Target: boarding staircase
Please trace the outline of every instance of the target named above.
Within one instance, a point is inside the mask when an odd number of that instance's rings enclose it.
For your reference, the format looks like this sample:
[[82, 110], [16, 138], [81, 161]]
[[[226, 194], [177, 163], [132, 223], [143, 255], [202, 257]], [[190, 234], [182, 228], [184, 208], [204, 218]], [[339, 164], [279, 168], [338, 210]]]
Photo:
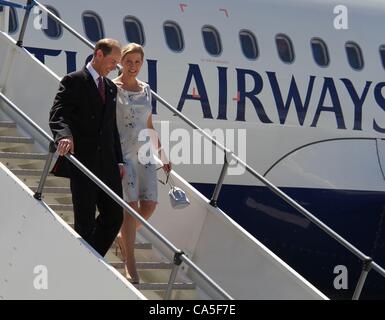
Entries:
[[[238, 225], [176, 173], [172, 172], [175, 184], [184, 188], [192, 204], [176, 214], [170, 205], [168, 197], [169, 186], [159, 185], [159, 202], [156, 212], [150, 220], [151, 225], [142, 220], [143, 226], [138, 234], [135, 252], [140, 278], [140, 282], [136, 287], [147, 299], [327, 299], [324, 295]], [[46, 118], [59, 84], [60, 78], [23, 48], [19, 39], [18, 43], [6, 34], [0, 31], [0, 161], [10, 173], [0, 175], [10, 177], [12, 174], [32, 191], [37, 190], [45, 165], [50, 137]], [[45, 227], [50, 227], [53, 219], [60, 224], [73, 226], [73, 210], [68, 180], [48, 175], [42, 193], [42, 205], [48, 205], [48, 211], [40, 217]], [[0, 253], [5, 258], [0, 264], [0, 273], [6, 271], [15, 284], [12, 297], [17, 297], [24, 283], [17, 283], [18, 275], [13, 268], [13, 263], [5, 264], [6, 259], [11, 260], [17, 256], [0, 242]], [[124, 263], [115, 243], [104, 258], [106, 262], [124, 275]], [[122, 276], [114, 281], [123, 281], [128, 288], [132, 285]], [[92, 267], [105, 270], [106, 266], [103, 261]], [[58, 273], [66, 273], [65, 264], [57, 267]], [[27, 81], [25, 73], [34, 74], [34, 81]], [[1, 201], [7, 201], [7, 196], [0, 192]], [[79, 260], [84, 258], [80, 250], [76, 253]], [[33, 291], [27, 297], [41, 297]], [[62, 251], [67, 245], [65, 240], [61, 240]], [[91, 282], [96, 270], [90, 269]], [[0, 231], [10, 232], [3, 224]], [[0, 299], [8, 295], [0, 290]], [[89, 254], [94, 250], [86, 244]], [[32, 230], [36, 241], [39, 234]], [[93, 253], [95, 259], [101, 261], [97, 254]], [[50, 251], [55, 249], [44, 243]], [[40, 94], [43, 86], [46, 95]], [[20, 224], [24, 225], [25, 214]], [[15, 251], [18, 246], [11, 244]], [[79, 36], [73, 29], [72, 34]], [[14, 215], [10, 214], [10, 219], [14, 219]], [[52, 253], [47, 251], [46, 256]]]
[[[47, 157], [47, 152], [41, 152], [41, 148], [35, 144], [34, 139], [25, 135], [14, 121], [6, 120], [0, 120], [0, 161], [27, 186], [33, 191], [36, 192], [41, 177], [43, 172], [44, 164]], [[137, 261], [137, 268], [141, 279], [140, 283], [133, 285], [138, 289], [149, 299], [163, 299], [168, 285], [168, 279], [174, 264], [163, 257], [153, 248], [152, 244], [146, 241], [138, 235], [139, 237], [138, 241], [135, 245], [135, 254]], [[72, 227], [74, 226], [73, 208], [69, 183], [69, 179], [57, 177], [49, 174], [44, 190], [43, 199], [49, 206], [53, 210], [67, 223]], [[173, 299], [196, 299], [195, 284], [190, 280], [185, 277], [177, 280], [173, 285]], [[125, 272], [121, 254], [115, 241], [106, 256], [106, 260], [124, 276]]]
[[[227, 216], [217, 206], [216, 202], [229, 162], [225, 162], [213, 198], [209, 201], [176, 173], [172, 173], [178, 185], [184, 188], [192, 203], [185, 212], [177, 216], [172, 214], [167, 197], [167, 186], [159, 185], [160, 201], [156, 212], [150, 220], [157, 229], [152, 230], [146, 225], [138, 235], [135, 251], [141, 283], [134, 286], [148, 299], [219, 299], [328, 299], [324, 295]], [[15, 41], [4, 33], [0, 32], [0, 111], [0, 161], [21, 181], [32, 191], [36, 193], [47, 157], [47, 142], [27, 127], [32, 123], [15, 111], [19, 105], [26, 114], [32, 113], [41, 133], [48, 129], [46, 121], [40, 117], [43, 113], [35, 111], [42, 102], [51, 104], [53, 96], [57, 89], [59, 78], [24, 49], [20, 37], [17, 46]], [[54, 218], [73, 227], [73, 209], [68, 180], [48, 175], [42, 195], [42, 201], [58, 215]], [[299, 211], [359, 257], [365, 263], [385, 276], [385, 271], [287, 196], [231, 152], [222, 147], [226, 158], [233, 158], [245, 167], [247, 171], [264, 183], [275, 193]], [[37, 90], [44, 83], [47, 95], [39, 98], [34, 90], [19, 92], [17, 87], [24, 79], [24, 72], [30, 72], [42, 80], [29, 85]], [[124, 262], [115, 242], [105, 257], [108, 263], [124, 275]], [[204, 135], [204, 132], [155, 93], [155, 97], [166, 107]], [[181, 248], [170, 254], [164, 243], [158, 242], [160, 232]], [[361, 275], [354, 298], [358, 298], [368, 272], [367, 268]], [[87, 43], [76, 31], [66, 26], [70, 32]], [[36, 1], [28, 0], [29, 5], [34, 4], [45, 10], [43, 6]], [[19, 34], [24, 35], [25, 28]]]

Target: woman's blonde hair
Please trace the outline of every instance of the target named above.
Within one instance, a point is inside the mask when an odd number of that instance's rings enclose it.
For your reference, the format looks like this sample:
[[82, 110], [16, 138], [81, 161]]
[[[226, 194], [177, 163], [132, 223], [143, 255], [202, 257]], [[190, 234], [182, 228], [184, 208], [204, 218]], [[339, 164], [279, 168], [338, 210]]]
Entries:
[[122, 52], [122, 60], [126, 54], [133, 53], [139, 53], [141, 56], [143, 61], [144, 57], [144, 50], [142, 46], [136, 43], [131, 43], [123, 47]]

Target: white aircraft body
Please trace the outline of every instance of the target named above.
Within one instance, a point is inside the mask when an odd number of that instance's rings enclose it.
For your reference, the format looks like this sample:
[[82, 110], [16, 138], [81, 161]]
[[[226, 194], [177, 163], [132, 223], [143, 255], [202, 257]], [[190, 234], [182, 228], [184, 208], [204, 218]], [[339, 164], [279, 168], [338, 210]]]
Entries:
[[[378, 0], [286, 0], [138, 1], [47, 0], [43, 3], [92, 43], [103, 37], [117, 38], [123, 44], [136, 41], [144, 46], [146, 56], [140, 79], [149, 83], [152, 89], [194, 122], [223, 142], [258, 172], [292, 197], [316, 216], [381, 265], [385, 265], [384, 243], [385, 187], [385, 92], [384, 88], [385, 42], [381, 35], [384, 26], [385, 2]], [[247, 172], [231, 166], [218, 200], [218, 205], [240, 224], [302, 274], [330, 297], [351, 297], [355, 281], [361, 271], [361, 263], [312, 223], [280, 200], [264, 185]], [[168, 140], [168, 148], [175, 170], [210, 198], [223, 164], [223, 154], [209, 148], [200, 154], [204, 144], [195, 134], [183, 135], [188, 126], [154, 99], [153, 106], [154, 119], [164, 142]], [[60, 76], [81, 68], [92, 53], [91, 49], [38, 10], [32, 10], [24, 41], [25, 47]], [[384, 297], [385, 281], [374, 274], [365, 287], [367, 297]], [[24, 10], [10, 8], [9, 33], [17, 40]], [[340, 289], [333, 286], [336, 266], [346, 266], [349, 272], [349, 287]]]

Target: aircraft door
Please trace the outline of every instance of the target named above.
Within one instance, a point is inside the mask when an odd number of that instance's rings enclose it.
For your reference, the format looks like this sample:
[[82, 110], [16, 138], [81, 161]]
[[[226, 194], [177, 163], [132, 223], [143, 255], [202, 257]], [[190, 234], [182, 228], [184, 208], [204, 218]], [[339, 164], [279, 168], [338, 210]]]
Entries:
[[385, 181], [385, 140], [383, 139], [376, 139], [376, 143], [378, 160], [382, 174], [382, 175]]

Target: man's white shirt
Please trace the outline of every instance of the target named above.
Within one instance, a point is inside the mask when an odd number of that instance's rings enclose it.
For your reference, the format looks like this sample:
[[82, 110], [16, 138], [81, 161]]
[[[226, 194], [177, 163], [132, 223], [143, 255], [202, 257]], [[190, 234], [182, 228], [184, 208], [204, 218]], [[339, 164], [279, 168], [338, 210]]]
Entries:
[[[98, 73], [93, 67], [91, 63], [92, 62], [88, 62], [88, 65], [87, 63], [86, 67], [90, 73], [93, 78], [96, 85], [97, 88], [98, 86], [98, 79], [100, 76]], [[103, 80], [103, 77], [102, 78]]]

